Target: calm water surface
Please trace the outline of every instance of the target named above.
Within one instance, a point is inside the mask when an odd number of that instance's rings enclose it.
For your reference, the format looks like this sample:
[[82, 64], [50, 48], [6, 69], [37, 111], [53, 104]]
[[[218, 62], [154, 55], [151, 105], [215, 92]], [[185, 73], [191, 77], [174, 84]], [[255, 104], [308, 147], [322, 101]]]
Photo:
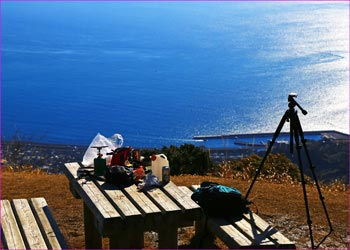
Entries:
[[98, 132], [108, 137], [116, 133], [122, 134], [126, 144], [136, 147], [149, 146], [154, 147], [173, 144], [193, 143], [192, 136], [212, 134], [274, 132], [288, 105], [287, 98], [290, 92], [298, 92], [297, 101], [309, 112], [307, 116], [299, 114], [304, 130], [336, 130], [349, 133], [349, 4], [344, 2], [332, 3], [266, 2], [105, 2], [2, 2], [2, 137], [10, 140], [17, 131], [25, 138], [51, 143], [88, 144]]

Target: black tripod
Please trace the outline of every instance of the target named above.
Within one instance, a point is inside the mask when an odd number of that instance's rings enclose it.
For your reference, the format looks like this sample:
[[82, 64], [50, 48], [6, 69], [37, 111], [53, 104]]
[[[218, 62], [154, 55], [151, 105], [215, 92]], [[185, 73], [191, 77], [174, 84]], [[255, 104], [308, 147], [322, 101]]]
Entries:
[[[294, 97], [297, 97], [297, 94], [291, 93], [288, 97], [288, 105], [289, 109], [285, 113], [280, 122], [275, 132], [264, 157], [259, 167], [256, 171], [256, 173], [250, 186], [245, 197], [248, 201], [248, 197], [257, 178], [260, 173], [265, 161], [271, 150], [273, 145], [278, 137], [285, 122], [290, 122], [290, 152], [293, 153], [293, 135], [295, 140], [301, 179], [302, 185], [308, 225], [311, 243], [313, 249], [318, 248], [326, 239], [332, 232], [333, 230], [331, 223], [321, 191], [318, 181], [315, 174], [315, 168], [312, 163], [310, 157], [309, 153], [306, 146], [306, 141], [304, 138], [304, 133], [301, 126], [299, 118], [295, 109], [295, 105], [301, 110], [304, 115], [308, 113], [295, 101]], [[319, 244], [315, 247], [313, 236], [312, 227], [312, 222], [309, 207], [307, 195], [303, 168], [300, 151], [303, 146], [312, 174], [312, 176], [316, 184], [319, 196], [321, 202], [328, 222], [329, 228], [329, 233], [321, 240]], [[301, 139], [302, 146], [299, 144]]]

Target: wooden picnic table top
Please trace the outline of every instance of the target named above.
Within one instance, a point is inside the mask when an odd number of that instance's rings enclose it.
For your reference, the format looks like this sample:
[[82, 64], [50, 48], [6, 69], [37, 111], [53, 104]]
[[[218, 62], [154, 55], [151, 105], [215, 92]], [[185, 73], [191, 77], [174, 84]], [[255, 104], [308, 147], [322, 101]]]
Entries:
[[[230, 221], [226, 218], [205, 218], [202, 210], [198, 204], [191, 199], [192, 192], [189, 188], [175, 185], [172, 181], [163, 186], [146, 191], [137, 189], [136, 184], [125, 188], [119, 188], [115, 185], [100, 180], [89, 175], [78, 177], [78, 170], [83, 169], [79, 163], [65, 163], [65, 172], [70, 184], [71, 191], [75, 196], [83, 199], [84, 208], [85, 239], [87, 248], [101, 248], [100, 237], [110, 237], [110, 248], [143, 248], [143, 231], [157, 231], [159, 236], [159, 248], [177, 248], [177, 231], [178, 227], [192, 226], [196, 223], [196, 232], [201, 233], [207, 227], [220, 238], [230, 247], [254, 248], [261, 247], [273, 248], [277, 247], [288, 248], [295, 248], [295, 245], [255, 214], [251, 212], [239, 220]], [[197, 187], [191, 186], [192, 190]]]
[[171, 181], [161, 188], [156, 188], [146, 191], [138, 191], [136, 185], [121, 189], [114, 185], [87, 176], [83, 178], [79, 178], [77, 173], [82, 167], [78, 162], [65, 163], [65, 173], [70, 183], [71, 191], [76, 193], [83, 199], [84, 203], [92, 213], [95, 220], [94, 224], [101, 236], [110, 236], [115, 234], [116, 230], [125, 230], [137, 227], [144, 231], [151, 230], [158, 230], [167, 226], [176, 227], [188, 226], [193, 225], [193, 221], [201, 219], [202, 213], [201, 207], [188, 196], [188, 192], [177, 186]]

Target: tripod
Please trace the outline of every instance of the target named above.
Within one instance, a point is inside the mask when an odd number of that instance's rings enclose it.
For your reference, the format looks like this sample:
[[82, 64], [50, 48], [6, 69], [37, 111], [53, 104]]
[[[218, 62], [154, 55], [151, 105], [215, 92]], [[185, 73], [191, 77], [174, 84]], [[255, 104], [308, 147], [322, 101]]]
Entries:
[[[255, 175], [245, 197], [248, 201], [248, 197], [257, 178], [261, 171], [265, 161], [267, 158], [286, 121], [290, 123], [290, 152], [293, 153], [293, 135], [296, 145], [297, 154], [302, 186], [307, 219], [312, 249], [318, 248], [326, 239], [332, 232], [333, 230], [329, 216], [326, 207], [322, 193], [316, 177], [314, 164], [313, 166], [309, 153], [307, 149], [306, 142], [299, 118], [295, 109], [295, 105], [301, 110], [304, 115], [308, 113], [295, 101], [294, 97], [297, 97], [297, 94], [291, 93], [288, 97], [288, 105], [289, 109], [285, 113], [282, 118], [275, 132], [264, 157], [261, 162], [259, 167], [256, 171]], [[320, 200], [329, 225], [329, 233], [315, 246], [313, 237], [312, 226], [312, 222], [309, 207], [305, 183], [304, 173], [300, 151], [303, 146], [305, 152], [310, 169], [317, 188]], [[300, 143], [301, 140], [302, 145]]]

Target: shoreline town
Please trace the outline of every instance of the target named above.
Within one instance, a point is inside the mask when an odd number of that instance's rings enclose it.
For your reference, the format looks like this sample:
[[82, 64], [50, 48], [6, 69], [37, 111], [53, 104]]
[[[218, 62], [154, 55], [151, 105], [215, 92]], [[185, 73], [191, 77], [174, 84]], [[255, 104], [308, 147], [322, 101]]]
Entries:
[[[61, 168], [57, 166], [63, 166], [65, 162], [82, 161], [84, 154], [89, 145], [79, 145], [51, 144], [35, 142], [15, 141], [4, 141], [1, 143], [2, 151], [2, 164], [6, 166], [6, 161], [10, 162], [15, 160], [20, 164], [31, 163], [35, 168], [39, 167], [49, 172], [54, 173], [61, 172]], [[266, 151], [269, 142], [273, 137], [273, 133], [256, 133], [252, 134], [234, 134], [220, 135], [194, 136], [195, 145], [209, 151], [210, 156], [213, 162], [237, 159], [250, 154]], [[344, 133], [332, 130], [326, 130], [322, 131], [310, 131], [304, 132], [305, 140], [311, 140], [336, 141], [349, 142], [349, 135]], [[279, 136], [274, 146], [279, 147], [283, 147], [289, 144], [289, 133], [282, 132]], [[151, 147], [139, 149], [155, 149]]]

